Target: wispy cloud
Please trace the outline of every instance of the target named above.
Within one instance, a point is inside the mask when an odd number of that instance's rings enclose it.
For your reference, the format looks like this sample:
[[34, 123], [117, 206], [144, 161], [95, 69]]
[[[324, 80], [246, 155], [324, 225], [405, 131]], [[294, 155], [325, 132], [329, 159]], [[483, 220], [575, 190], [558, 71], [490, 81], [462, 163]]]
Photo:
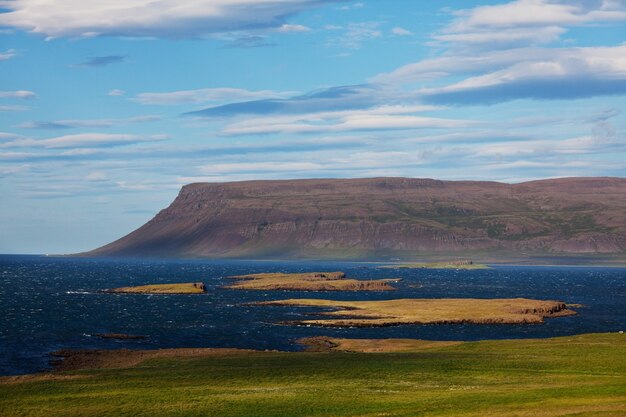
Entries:
[[440, 41], [462, 44], [466, 47], [471, 45], [492, 48], [548, 43], [556, 40], [567, 31], [566, 27], [585, 25], [596, 23], [626, 22], [626, 5], [621, 1], [588, 1], [574, 2], [547, 0], [519, 0], [501, 4], [477, 7], [455, 12], [457, 19], [433, 37]]
[[409, 36], [414, 34], [410, 31], [404, 28], [400, 27], [394, 27], [393, 29], [392, 27], [391, 33], [398, 36]]
[[109, 96], [123, 96], [127, 93], [123, 90], [119, 89], [112, 89], [106, 94]]
[[230, 135], [285, 133], [313, 133], [382, 130], [386, 131], [434, 128], [451, 128], [470, 127], [476, 124], [471, 121], [441, 118], [427, 117], [413, 114], [422, 111], [433, 109], [427, 106], [415, 106], [411, 107], [395, 106], [383, 106], [378, 108], [360, 111], [356, 110], [300, 114], [292, 116], [282, 116], [250, 118], [229, 124], [220, 131], [224, 134]]
[[152, 122], [161, 120], [161, 116], [155, 115], [142, 115], [127, 118], [111, 119], [90, 119], [81, 120], [77, 119], [73, 120], [72, 119], [49, 122], [45, 122], [37, 121], [27, 122], [17, 125], [16, 127], [24, 129], [31, 129], [52, 130], [78, 128], [107, 128], [138, 123]]
[[0, 147], [6, 148], [10, 147], [59, 149], [60, 148], [77, 148], [110, 147], [128, 145], [143, 142], [149, 142], [166, 140], [167, 136], [162, 135], [140, 136], [142, 135], [122, 134], [90, 133], [60, 136], [47, 139], [40, 139], [20, 138], [0, 145]]
[[381, 37], [382, 33], [379, 22], [359, 22], [355, 23], [350, 23], [344, 27], [331, 27], [335, 30], [342, 32], [338, 35], [330, 38], [327, 43], [330, 46], [338, 46], [349, 49], [360, 49], [364, 43]]
[[215, 117], [258, 114], [296, 114], [334, 110], [359, 109], [372, 107], [380, 104], [384, 96], [391, 103], [394, 95], [389, 94], [373, 85], [354, 85], [331, 87], [313, 91], [307, 94], [294, 96], [289, 98], [271, 98], [258, 100], [237, 102], [186, 113], [187, 115], [203, 117]]
[[91, 57], [85, 61], [81, 63], [74, 65], [80, 67], [104, 67], [112, 64], [121, 63], [126, 61], [127, 57], [122, 55], [109, 55], [105, 56], [99, 56]]
[[0, 91], [0, 98], [4, 98], [25, 99], [32, 99], [37, 97], [37, 96], [34, 92], [25, 90], [19, 90], [15, 91]]
[[343, 10], [343, 11], [359, 9], [363, 8], [366, 5], [362, 2], [354, 2], [354, 3], [347, 5], [338, 7], [339, 10]]
[[207, 103], [211, 102], [220, 103], [246, 100], [269, 99], [274, 98], [289, 97], [295, 93], [290, 91], [285, 92], [281, 92], [269, 90], [260, 90], [256, 91], [234, 88], [203, 88], [205, 89], [185, 90], [166, 92], [148, 92], [137, 94], [134, 99], [143, 104], [173, 105], [180, 104], [184, 104]]
[[522, 98], [545, 99], [567, 99], [622, 94], [626, 94], [626, 60], [620, 57], [626, 56], [626, 45], [614, 47], [602, 47], [525, 50], [526, 54], [505, 68], [472, 77], [443, 87], [427, 88], [420, 91], [426, 101], [439, 104], [469, 104], [490, 103]]
[[282, 27], [288, 17], [306, 10], [328, 3], [334, 0], [198, 0], [191, 2], [183, 0], [163, 0], [157, 3], [150, 0], [138, 0], [131, 2], [124, 0], [110, 0], [95, 7], [91, 3], [78, 0], [13, 0], [1, 4], [10, 11], [0, 14], [0, 26], [11, 27], [44, 35], [51, 38], [109, 36], [182, 38], [196, 37], [211, 34]]
[[1, 52], [0, 55], [0, 61], [8, 60], [16, 56], [17, 55], [14, 49], [9, 49], [4, 52]]
[[0, 105], [0, 112], [10, 112], [21, 111], [25, 111], [29, 109], [29, 107], [16, 105]]
[[246, 35], [237, 37], [232, 40], [228, 41], [225, 45], [226, 48], [256, 48], [271, 47], [276, 46], [276, 43], [269, 41], [266, 36], [256, 35]]
[[303, 25], [295, 24], [283, 24], [277, 29], [279, 32], [286, 33], [296, 32], [297, 33], [310, 32], [311, 28], [308, 27]]

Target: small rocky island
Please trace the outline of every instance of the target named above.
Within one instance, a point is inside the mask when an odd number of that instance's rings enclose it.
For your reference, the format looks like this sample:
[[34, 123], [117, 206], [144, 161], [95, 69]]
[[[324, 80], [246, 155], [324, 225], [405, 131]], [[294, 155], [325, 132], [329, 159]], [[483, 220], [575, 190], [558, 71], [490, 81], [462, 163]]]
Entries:
[[476, 299], [448, 298], [446, 299], [399, 299], [376, 301], [340, 301], [317, 299], [292, 299], [276, 301], [260, 302], [255, 305], [296, 306], [332, 308], [336, 311], [327, 311], [318, 313], [325, 319], [311, 319], [285, 322], [281, 324], [311, 325], [329, 327], [377, 327], [413, 324], [459, 324], [463, 323], [480, 324], [532, 324], [543, 323], [545, 318], [569, 316], [577, 313], [568, 309], [565, 303], [558, 301], [545, 301], [520, 298], [510, 299]]
[[308, 273], [263, 273], [228, 277], [238, 280], [232, 284], [225, 287], [232, 289], [259, 290], [281, 290], [304, 291], [382, 291], [395, 290], [395, 288], [388, 283], [400, 281], [397, 279], [362, 280], [348, 279], [344, 272], [312, 272]]
[[156, 284], [148, 285], [125, 287], [115, 288], [101, 291], [105, 293], [128, 294], [200, 294], [206, 292], [206, 287], [204, 283], [200, 282], [195, 282], [191, 283]]

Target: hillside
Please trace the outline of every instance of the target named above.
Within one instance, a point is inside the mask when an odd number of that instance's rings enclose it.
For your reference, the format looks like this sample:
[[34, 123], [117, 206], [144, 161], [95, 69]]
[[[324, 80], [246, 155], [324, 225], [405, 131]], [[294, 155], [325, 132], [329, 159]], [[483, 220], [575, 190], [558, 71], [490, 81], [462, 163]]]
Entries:
[[183, 187], [173, 203], [140, 228], [112, 243], [84, 254], [90, 256], [200, 257], [384, 259], [429, 256], [470, 256], [478, 254], [500, 253], [518, 257], [539, 255], [580, 254], [605, 254], [622, 255], [626, 253], [626, 178], [566, 178], [511, 184], [488, 182], [398, 178], [369, 178], [365, 179], [320, 179], [189, 184]]

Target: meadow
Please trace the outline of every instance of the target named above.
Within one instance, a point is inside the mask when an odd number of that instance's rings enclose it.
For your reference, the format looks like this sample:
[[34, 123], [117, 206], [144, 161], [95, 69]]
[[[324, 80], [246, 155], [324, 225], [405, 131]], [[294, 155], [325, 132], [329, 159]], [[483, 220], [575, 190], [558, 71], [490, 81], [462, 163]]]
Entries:
[[128, 368], [83, 370], [32, 376], [0, 378], [0, 416], [244, 416], [445, 416], [624, 416], [626, 411], [626, 334], [604, 333], [540, 339], [466, 342], [454, 345], [434, 345], [409, 351], [373, 353], [349, 352], [235, 352], [210, 356], [151, 359]]

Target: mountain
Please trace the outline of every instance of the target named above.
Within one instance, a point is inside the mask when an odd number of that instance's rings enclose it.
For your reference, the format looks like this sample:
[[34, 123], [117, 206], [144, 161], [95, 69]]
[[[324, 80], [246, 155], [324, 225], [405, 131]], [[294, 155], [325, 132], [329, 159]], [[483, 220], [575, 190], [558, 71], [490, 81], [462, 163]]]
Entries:
[[470, 181], [447, 181], [406, 178], [368, 178], [364, 179], [319, 179], [235, 182], [229, 183], [197, 183], [184, 186], [173, 203], [140, 228], [116, 241], [82, 255], [96, 256], [251, 258], [318, 258], [363, 259], [416, 258], [426, 256], [454, 256], [501, 253], [516, 256], [575, 254], [626, 254], [626, 178], [568, 178], [534, 181], [516, 184]]

